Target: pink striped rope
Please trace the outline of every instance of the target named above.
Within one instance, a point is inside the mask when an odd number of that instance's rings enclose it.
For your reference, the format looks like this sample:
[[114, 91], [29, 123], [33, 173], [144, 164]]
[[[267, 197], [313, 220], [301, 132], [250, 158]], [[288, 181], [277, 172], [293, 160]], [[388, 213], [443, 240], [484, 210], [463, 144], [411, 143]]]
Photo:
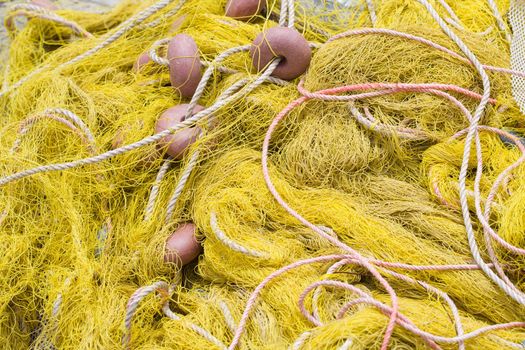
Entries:
[[[311, 99], [318, 99], [326, 101], [353, 101], [364, 98], [381, 96], [389, 93], [404, 92], [429, 92], [433, 90], [439, 90], [455, 92], [477, 100], [481, 100], [482, 96], [477, 93], [455, 85], [449, 84], [429, 83], [431, 84], [399, 83], [368, 83], [342, 86], [340, 87], [326, 89], [315, 92], [310, 92], [304, 88], [304, 83], [302, 80], [298, 85], [298, 89], [302, 96]], [[347, 92], [373, 90], [377, 90], [380, 89], [388, 89], [387, 91], [377, 92], [371, 95], [356, 95], [334, 96], [333, 95]], [[498, 101], [494, 99], [490, 99], [489, 102], [494, 104]]]
[[[329, 286], [349, 289], [361, 297], [345, 305], [337, 317], [342, 317], [351, 306], [364, 303], [375, 307], [388, 316], [389, 320], [381, 347], [382, 350], [387, 350], [396, 324], [421, 337], [432, 349], [439, 349], [437, 342], [450, 344], [457, 343], [462, 350], [465, 341], [491, 331], [518, 327], [525, 328], [525, 322], [514, 322], [484, 327], [467, 334], [463, 333], [457, 309], [448, 295], [424, 282], [415, 280], [409, 277], [385, 268], [397, 268], [415, 271], [451, 271], [480, 269], [479, 265], [438, 265], [416, 266], [394, 262], [385, 262], [364, 257], [335, 237], [328, 234], [299, 214], [283, 199], [273, 184], [268, 167], [268, 148], [273, 133], [282, 119], [295, 108], [312, 99], [327, 101], [353, 101], [402, 92], [415, 92], [430, 93], [446, 98], [460, 109], [470, 123], [475, 121], [463, 103], [445, 91], [454, 92], [484, 102], [486, 97], [458, 86], [446, 84], [365, 83], [332, 88], [314, 92], [307, 91], [301, 81], [298, 87], [301, 97], [293, 101], [276, 116], [269, 127], [263, 144], [262, 155], [262, 165], [263, 175], [268, 188], [276, 200], [289, 214], [340, 249], [349, 254], [324, 256], [299, 261], [284, 267], [266, 277], [251, 294], [229, 349], [233, 350], [238, 344], [247, 324], [251, 311], [254, 307], [261, 292], [272, 280], [293, 269], [309, 264], [339, 260], [341, 267], [345, 262], [358, 264], [366, 268], [385, 288], [391, 299], [392, 307], [381, 303], [352, 285], [337, 281], [320, 281], [309, 286], [302, 294], [299, 303], [300, 310], [312, 323], [319, 325], [321, 321], [313, 314], [308, 313], [304, 306], [304, 299], [309, 292], [321, 286]], [[375, 267], [381, 267], [383, 272], [409, 283], [416, 283], [425, 288], [428, 292], [435, 293], [444, 299], [449, 305], [453, 314], [457, 333], [457, 337], [441, 337], [422, 331], [411, 323], [408, 318], [399, 312], [398, 299], [394, 290]], [[512, 251], [522, 253], [522, 249], [509, 244], [493, 231], [487, 221], [490, 213], [490, 205], [501, 183], [507, 181], [509, 173], [525, 161], [524, 147], [515, 137], [509, 137], [518, 147], [524, 156], [501, 173], [492, 188], [488, 198], [484, 214], [480, 215], [478, 187], [482, 169], [481, 148], [478, 134], [476, 134], [476, 144], [478, 165], [475, 194], [477, 205], [477, 214], [483, 225], [485, 233], [489, 236], [488, 247], [491, 238]], [[465, 63], [476, 65], [470, 60], [443, 46], [421, 37], [388, 29], [367, 28], [356, 30], [351, 30], [332, 37], [328, 42], [355, 35], [382, 34], [413, 40], [437, 49]], [[525, 72], [520, 72], [505, 68], [482, 65], [485, 70], [525, 77]], [[488, 266], [504, 273], [495, 256], [488, 251], [493, 263]], [[507, 136], [502, 130], [481, 126], [477, 129], [491, 131]], [[442, 197], [438, 186], [434, 182], [434, 191], [444, 204], [448, 204]], [[372, 123], [376, 122], [372, 115], [365, 109], [365, 118]], [[418, 130], [402, 128], [393, 128], [399, 132], [412, 133]], [[365, 93], [341, 96], [337, 94], [364, 91]], [[488, 98], [489, 103], [496, 104], [497, 100]], [[459, 137], [466, 133], [465, 131], [454, 136]]]
[[[425, 283], [392, 271], [384, 270], [389, 274], [410, 283], [418, 284], [431, 292], [435, 292], [446, 300], [451, 307], [458, 333], [457, 337], [444, 337], [425, 332], [411, 323], [407, 317], [390, 307], [378, 301], [355, 286], [338, 281], [325, 280], [313, 283], [304, 290], [299, 299], [299, 307], [304, 316], [316, 326], [322, 325], [317, 318], [308, 312], [304, 306], [304, 300], [311, 291], [321, 286], [329, 286], [347, 289], [359, 295], [361, 299], [353, 300], [354, 304], [344, 306], [339, 313], [341, 317], [349, 307], [358, 303], [369, 304], [376, 307], [391, 319], [394, 312], [396, 323], [414, 334], [420, 336], [432, 349], [441, 349], [436, 343], [459, 344], [461, 349], [463, 342], [488, 332], [504, 329], [518, 328], [525, 328], [525, 322], [516, 322], [487, 326], [466, 334], [462, 331], [459, 313], [452, 300], [443, 292]], [[349, 264], [354, 263], [363, 266], [362, 262], [355, 258], [355, 254], [328, 255], [316, 257], [298, 261], [281, 268], [268, 276], [255, 288], [249, 298], [229, 349], [234, 350], [246, 328], [249, 317], [263, 289], [273, 280], [290, 271], [306, 265], [336, 261], [345, 262]], [[369, 260], [375, 264], [400, 268], [406, 268], [412, 270], [476, 270], [480, 268], [475, 265], [416, 266], [407, 264], [387, 263], [377, 260]]]
[[[399, 315], [398, 308], [398, 300], [395, 292], [378, 271], [372, 266], [373, 262], [362, 256], [356, 251], [337, 239], [327, 234], [302, 216], [287, 204], [277, 191], [271, 179], [268, 167], [268, 149], [272, 134], [281, 120], [295, 108], [311, 99], [318, 99], [326, 101], [338, 101], [353, 100], [356, 96], [332, 96], [339, 93], [371, 89], [388, 89], [377, 92], [376, 96], [397, 92], [410, 91], [432, 93], [446, 98], [458, 107], [469, 121], [473, 120], [471, 114], [459, 100], [442, 90], [447, 90], [461, 93], [464, 95], [478, 99], [481, 95], [456, 86], [445, 84], [391, 84], [377, 83], [352, 85], [322, 90], [314, 93], [304, 90], [302, 80], [299, 84], [299, 90], [303, 96], [293, 101], [278, 114], [272, 122], [268, 130], [263, 144], [262, 157], [263, 175], [268, 188], [278, 203], [291, 215], [306, 226], [310, 228], [336, 246], [351, 254], [349, 258], [366, 267], [372, 274], [386, 289], [392, 299], [392, 307], [380, 308], [388, 311], [389, 321], [384, 337], [381, 349], [387, 350], [396, 323], [423, 337], [430, 346], [434, 336], [414, 328], [411, 324], [406, 323]], [[427, 291], [438, 293], [448, 302], [453, 311], [458, 336], [454, 338], [436, 337], [442, 341], [446, 342], [451, 339], [459, 343], [460, 349], [464, 349], [463, 341], [470, 338], [475, 332], [464, 335], [462, 330], [458, 312], [454, 304], [446, 294], [423, 282], [414, 280], [406, 276], [390, 271], [384, 271], [408, 282], [415, 282], [424, 286]], [[268, 276], [258, 287], [250, 298], [238, 331], [235, 336], [230, 349], [234, 349], [244, 329], [249, 313], [263, 287], [280, 274], [289, 270], [285, 269]], [[454, 267], [431, 266], [424, 267], [431, 270], [454, 270]], [[497, 325], [487, 329], [498, 329], [507, 327], [507, 325]], [[510, 327], [521, 327], [523, 323], [513, 323]], [[492, 267], [498, 268], [498, 261], [493, 261]], [[397, 263], [384, 263], [394, 268]], [[286, 267], [291, 269], [298, 265], [293, 264]]]

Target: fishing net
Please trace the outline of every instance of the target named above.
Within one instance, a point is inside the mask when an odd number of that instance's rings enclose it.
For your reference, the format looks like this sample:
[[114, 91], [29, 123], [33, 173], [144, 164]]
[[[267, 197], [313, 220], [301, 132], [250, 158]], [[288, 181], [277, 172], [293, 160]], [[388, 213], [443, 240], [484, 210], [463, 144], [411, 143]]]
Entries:
[[[524, 304], [524, 151], [519, 81], [525, 76], [519, 65], [509, 63], [521, 47], [518, 41], [510, 44], [509, 1], [384, 0], [380, 1], [266, 1], [263, 9], [246, 21], [225, 16], [226, 0], [146, 1], [125, 0], [106, 14], [94, 14], [66, 9], [50, 10], [27, 4], [12, 6], [4, 18], [10, 35], [9, 57], [1, 66], [0, 118], [0, 345], [6, 349], [517, 349], [525, 337]], [[306, 40], [313, 53], [307, 72], [289, 82], [271, 76], [276, 66], [295, 57], [279, 57], [257, 73], [248, 50], [255, 37], [273, 27], [295, 28]], [[202, 79], [192, 98], [184, 98], [171, 86], [167, 42], [177, 34], [187, 34], [197, 43]], [[167, 243], [184, 223], [194, 223], [202, 255], [185, 265], [166, 259]], [[190, 128], [202, 131], [178, 160], [167, 155], [159, 140]], [[155, 132], [158, 117], [171, 107], [185, 104], [189, 109], [184, 119], [167, 131]], [[513, 25], [514, 37], [519, 39], [521, 29]]]

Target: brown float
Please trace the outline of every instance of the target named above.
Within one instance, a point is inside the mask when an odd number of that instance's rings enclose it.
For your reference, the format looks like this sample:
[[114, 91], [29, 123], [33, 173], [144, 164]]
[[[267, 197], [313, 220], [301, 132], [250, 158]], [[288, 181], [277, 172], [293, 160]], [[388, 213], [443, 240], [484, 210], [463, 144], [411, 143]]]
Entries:
[[[181, 159], [187, 151], [190, 145], [196, 141], [201, 131], [198, 127], [194, 126], [194, 127], [184, 129], [179, 131], [174, 134], [165, 137], [159, 141], [160, 146], [164, 147], [168, 146], [166, 153], [175, 159]], [[155, 132], [158, 133], [168, 129], [185, 120], [185, 117], [189, 104], [181, 104], [166, 110], [160, 117], [155, 126]], [[203, 110], [205, 108], [197, 104], [193, 111], [193, 114], [197, 113]]]
[[167, 238], [165, 247], [164, 260], [166, 262], [175, 263], [180, 266], [183, 266], [194, 260], [202, 252], [202, 248], [195, 236], [197, 231], [196, 226], [192, 223], [184, 223], [178, 227], [176, 231]]
[[310, 63], [312, 55], [311, 49], [307, 41], [299, 32], [292, 28], [282, 27], [273, 27], [261, 33], [254, 41], [250, 49], [250, 55], [252, 59], [252, 65], [260, 72], [274, 59], [279, 56], [282, 60], [272, 74], [274, 76], [286, 80], [291, 80], [296, 78], [303, 74], [307, 69]]
[[179, 91], [180, 95], [186, 98], [190, 98], [193, 96], [202, 76], [201, 70], [202, 66], [200, 59], [197, 45], [191, 36], [184, 34], [178, 34], [169, 42], [168, 49], [167, 58], [169, 62], [170, 78], [172, 86]]
[[226, 6], [225, 11], [225, 15], [239, 20], [246, 21], [259, 14], [266, 8], [266, 0], [229, 0]]

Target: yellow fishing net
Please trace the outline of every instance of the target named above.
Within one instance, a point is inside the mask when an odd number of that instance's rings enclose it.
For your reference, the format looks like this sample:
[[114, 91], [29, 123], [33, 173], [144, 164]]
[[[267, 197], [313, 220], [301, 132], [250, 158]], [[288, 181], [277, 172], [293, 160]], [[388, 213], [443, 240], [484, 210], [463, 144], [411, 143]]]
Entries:
[[[268, 0], [264, 11], [245, 22], [225, 16], [226, 0], [125, 0], [109, 12], [101, 15], [63, 9], [50, 12], [22, 6], [8, 10], [5, 21], [11, 22], [8, 60], [1, 63], [0, 120], [0, 346], [4, 349], [378, 349], [519, 349], [525, 337], [524, 306], [519, 299], [524, 286], [525, 173], [519, 165], [501, 179], [501, 186], [492, 190], [501, 173], [523, 156], [523, 150], [511, 140], [525, 133], [523, 118], [511, 95], [511, 73], [499, 70], [510, 65], [509, 28], [498, 25], [499, 15], [506, 22], [509, 0], [497, 1], [498, 13], [484, 0], [283, 1]], [[158, 117], [169, 108], [186, 102], [170, 84], [169, 68], [151, 60], [139, 69], [132, 68], [140, 55], [155, 48], [155, 42], [182, 33], [190, 35], [198, 45], [200, 59], [212, 72], [197, 103], [216, 109], [195, 123], [204, 131], [181, 160], [170, 160], [156, 140], [140, 143], [153, 134]], [[220, 64], [216, 60], [224, 51], [249, 44], [266, 29], [287, 24], [306, 37], [314, 52], [308, 71], [295, 81], [261, 79], [245, 49], [230, 55]], [[433, 16], [426, 2], [487, 69], [491, 98], [480, 120], [479, 143], [483, 167], [478, 166], [474, 142], [467, 158], [466, 190], [459, 184], [467, 132], [487, 88], [476, 67]], [[183, 222], [194, 222], [203, 253], [187, 266], [164, 262], [166, 240]], [[483, 260], [498, 259], [508, 291], [496, 283], [474, 258], [462, 209], [463, 195], [473, 218], [473, 232]], [[275, 117], [292, 101], [303, 98], [282, 120], [268, 140], [267, 133]], [[343, 245], [350, 247], [377, 268], [385, 284], [353, 255]], [[497, 243], [476, 213], [477, 198], [488, 224], [505, 243]], [[372, 92], [382, 93], [353, 100], [331, 100], [325, 97]], [[347, 86], [358, 88], [305, 99], [308, 93]], [[269, 142], [267, 177], [262, 166], [264, 139]], [[283, 201], [316, 227], [317, 232], [284, 207]], [[160, 58], [167, 56], [165, 44], [155, 50]], [[269, 177], [282, 200], [269, 190]], [[478, 186], [475, 170], [484, 170]], [[26, 23], [14, 14], [23, 10]], [[393, 317], [396, 302], [402, 315]], [[392, 332], [388, 325], [391, 318], [397, 323]], [[395, 301], [385, 282], [396, 292]]]

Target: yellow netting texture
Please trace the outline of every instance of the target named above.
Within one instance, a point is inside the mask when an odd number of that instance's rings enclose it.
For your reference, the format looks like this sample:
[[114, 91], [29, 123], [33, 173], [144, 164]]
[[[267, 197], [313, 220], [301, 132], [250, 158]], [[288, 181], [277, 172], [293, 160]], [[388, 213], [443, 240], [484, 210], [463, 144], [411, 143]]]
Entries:
[[[163, 280], [174, 287], [169, 299], [171, 308], [181, 319], [173, 320], [161, 313], [162, 293], [145, 296], [132, 320], [132, 349], [211, 349], [219, 347], [191, 327], [196, 324], [228, 347], [252, 290], [273, 271], [299, 260], [342, 252], [288, 214], [269, 192], [261, 171], [261, 145], [272, 119], [289, 103], [300, 96], [296, 80], [283, 85], [268, 82], [214, 112], [214, 129], [204, 119], [198, 123], [205, 132], [182, 161], [174, 161], [159, 186], [150, 220], [144, 220], [148, 199], [164, 159], [155, 142], [95, 164], [39, 174], [8, 183], [0, 189], [0, 348], [5, 349], [122, 349], [128, 298], [139, 288]], [[315, 225], [329, 227], [340, 240], [369, 258], [415, 265], [446, 265], [473, 264], [459, 207], [458, 179], [465, 138], [449, 138], [470, 125], [458, 108], [442, 97], [414, 91], [361, 99], [352, 106], [368, 111], [392, 133], [382, 134], [363, 126], [352, 116], [348, 102], [309, 101], [292, 111], [274, 132], [270, 146], [270, 171], [276, 188], [293, 208]], [[37, 69], [30, 79], [0, 97], [0, 175], [6, 176], [41, 165], [70, 162], [130, 144], [153, 134], [156, 120], [164, 110], [186, 101], [171, 87], [167, 67], [150, 62], [137, 72], [132, 68], [139, 55], [149, 50], [154, 42], [183, 32], [195, 38], [202, 61], [210, 62], [227, 49], [250, 44], [261, 31], [277, 25], [281, 2], [269, 0], [266, 12], [245, 23], [224, 16], [225, 0], [187, 0], [181, 8], [176, 0], [89, 57], [72, 64], [64, 64], [100, 43], [127, 19], [152, 5], [154, 1], [125, 0], [108, 13], [98, 15], [62, 9], [55, 12], [93, 35], [83, 38], [59, 23], [35, 16], [12, 32], [8, 60], [2, 63], [1, 87], [6, 90]], [[372, 25], [365, 0], [350, 8], [325, 0], [315, 9], [297, 1], [295, 26], [309, 42], [317, 44], [309, 70], [303, 75], [305, 88], [312, 91], [353, 84], [378, 83], [449, 83], [482, 94], [482, 83], [474, 67], [429, 46], [405, 38], [379, 34], [356, 35], [326, 43], [335, 34]], [[327, 262], [299, 267], [273, 280], [262, 292], [249, 319], [238, 349], [287, 349], [305, 332], [302, 349], [379, 349], [389, 319], [370, 304], [353, 307], [341, 319], [335, 319], [340, 308], [352, 298], [351, 291], [321, 287], [316, 305], [323, 326], [315, 326], [301, 314], [296, 302], [305, 288], [315, 281], [327, 279], [350, 283], [389, 305], [389, 296], [363, 267], [348, 265], [329, 275]], [[522, 320], [525, 309], [510, 298], [480, 271], [402, 271], [447, 293], [457, 306], [466, 333], [488, 325]], [[510, 60], [510, 49], [487, 3], [481, 0], [448, 1], [464, 29], [455, 31], [485, 65], [508, 67]], [[384, 0], [375, 2], [376, 28], [387, 28], [423, 37], [456, 52], [460, 52], [416, 0]], [[400, 311], [426, 332], [452, 337], [456, 335], [448, 307], [443, 301], [419, 286], [388, 278], [399, 296]], [[525, 249], [525, 169], [519, 166], [495, 197], [490, 222], [507, 242]], [[518, 133], [525, 131], [524, 119], [512, 97], [511, 76], [489, 71], [494, 99], [483, 116], [482, 124]], [[165, 240], [180, 223], [194, 221], [204, 251], [197, 261], [181, 268], [163, 261]], [[520, 151], [492, 133], [481, 133], [484, 169], [480, 192], [486, 197], [498, 174], [520, 157]], [[257, 80], [247, 51], [229, 56], [221, 65], [237, 72], [214, 72], [198, 104], [210, 107], [230, 86], [242, 79]], [[517, 328], [482, 334], [466, 341], [467, 349], [511, 349], [525, 339], [525, 330]], [[494, 244], [495, 252], [516, 286], [523, 289], [524, 258]], [[65, 108], [80, 117], [93, 135], [94, 144], [82, 132], [52, 118], [32, 119], [50, 108]], [[195, 150], [201, 154], [167, 224], [167, 205], [180, 177]], [[396, 326], [390, 349], [427, 349], [427, 345], [419, 336]], [[255, 255], [236, 250], [217, 235], [211, 224], [212, 216], [227, 238]], [[472, 112], [479, 102], [475, 98], [452, 92]], [[420, 139], [398, 137], [396, 126], [418, 131]], [[467, 184], [472, 189], [476, 163], [473, 155]], [[439, 1], [431, 1], [442, 17], [451, 17]], [[501, 12], [506, 13], [510, 1], [498, 1]], [[312, 292], [306, 298], [306, 309], [313, 309]], [[457, 349], [457, 344], [441, 344], [443, 349]], [[475, 222], [481, 243], [481, 228]]]

